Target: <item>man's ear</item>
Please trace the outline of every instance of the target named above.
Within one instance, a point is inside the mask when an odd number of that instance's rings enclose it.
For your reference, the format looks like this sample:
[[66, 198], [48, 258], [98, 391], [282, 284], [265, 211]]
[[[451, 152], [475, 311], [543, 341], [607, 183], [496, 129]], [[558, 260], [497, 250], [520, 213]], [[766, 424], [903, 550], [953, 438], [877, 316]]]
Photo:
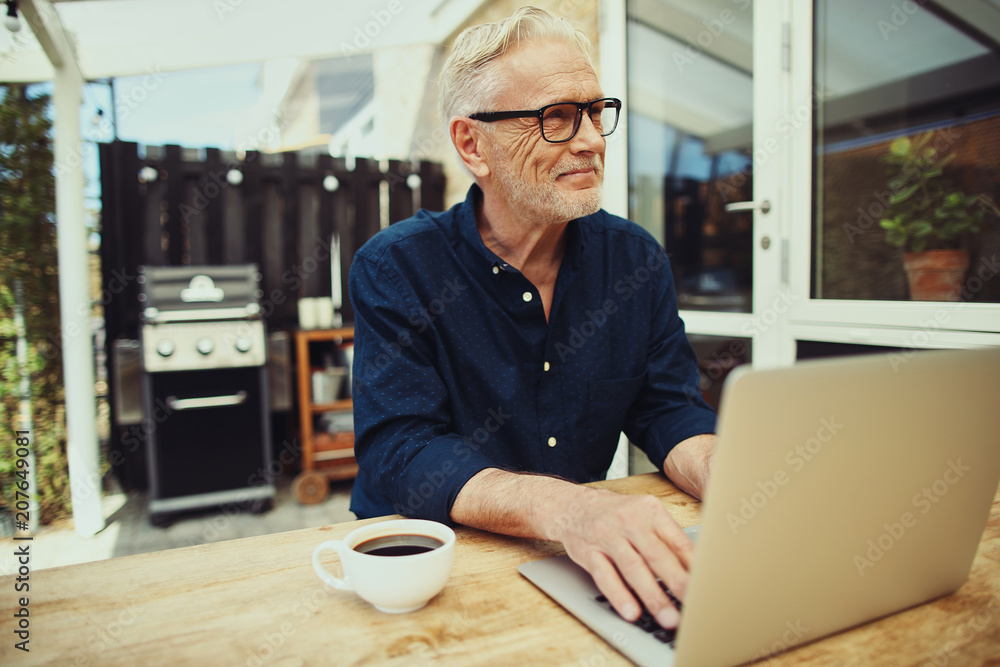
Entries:
[[475, 121], [465, 117], [453, 117], [449, 126], [451, 140], [457, 151], [459, 157], [475, 178], [482, 178], [488, 176], [491, 172], [487, 159], [482, 150], [482, 135], [475, 126]]

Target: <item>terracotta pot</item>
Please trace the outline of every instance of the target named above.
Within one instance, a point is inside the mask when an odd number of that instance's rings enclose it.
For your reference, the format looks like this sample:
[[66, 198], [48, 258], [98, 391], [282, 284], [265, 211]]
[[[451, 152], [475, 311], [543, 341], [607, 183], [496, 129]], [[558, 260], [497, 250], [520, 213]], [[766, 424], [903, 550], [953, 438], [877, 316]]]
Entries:
[[964, 250], [931, 250], [917, 253], [904, 253], [904, 267], [908, 278], [911, 300], [922, 301], [959, 301], [962, 283], [969, 265], [969, 252]]

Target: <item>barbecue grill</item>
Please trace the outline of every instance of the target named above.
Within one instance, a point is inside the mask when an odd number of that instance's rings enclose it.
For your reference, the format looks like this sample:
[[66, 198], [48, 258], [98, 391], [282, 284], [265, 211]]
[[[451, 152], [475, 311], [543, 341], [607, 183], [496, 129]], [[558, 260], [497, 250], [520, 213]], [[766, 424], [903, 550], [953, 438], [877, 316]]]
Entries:
[[268, 471], [271, 461], [270, 421], [268, 408], [265, 328], [258, 299], [260, 275], [254, 265], [197, 267], [193, 266], [139, 267], [142, 309], [140, 334], [145, 415], [152, 417], [152, 431], [147, 439], [150, 519], [154, 525], [169, 525], [174, 513], [218, 505], [257, 512], [271, 508], [276, 490]]

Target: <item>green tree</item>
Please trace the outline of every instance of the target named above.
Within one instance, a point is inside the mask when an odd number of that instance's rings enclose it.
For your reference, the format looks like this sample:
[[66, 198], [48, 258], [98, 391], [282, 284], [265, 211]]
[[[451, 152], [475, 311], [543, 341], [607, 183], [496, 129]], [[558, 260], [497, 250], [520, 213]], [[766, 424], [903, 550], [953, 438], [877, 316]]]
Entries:
[[12, 508], [14, 504], [14, 431], [21, 427], [18, 408], [20, 374], [15, 354], [14, 301], [14, 282], [18, 277], [23, 281], [31, 379], [32, 421], [31, 445], [36, 457], [35, 476], [41, 516], [37, 519], [44, 524], [66, 514], [70, 508], [65, 433], [61, 351], [59, 347], [59, 316], [53, 156], [49, 95], [33, 94], [31, 88], [21, 85], [0, 86], [0, 260], [0, 431], [0, 507]]

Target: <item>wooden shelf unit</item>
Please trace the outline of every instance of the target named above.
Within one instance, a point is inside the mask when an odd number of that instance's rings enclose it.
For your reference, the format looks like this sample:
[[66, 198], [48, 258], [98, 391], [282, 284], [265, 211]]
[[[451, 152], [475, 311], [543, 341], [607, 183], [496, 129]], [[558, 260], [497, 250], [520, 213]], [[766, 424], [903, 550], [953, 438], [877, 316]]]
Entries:
[[329, 412], [350, 412], [353, 408], [353, 402], [350, 398], [317, 404], [313, 402], [312, 373], [320, 369], [310, 364], [312, 348], [325, 344], [331, 352], [353, 346], [354, 330], [350, 327], [334, 329], [298, 330], [294, 334], [296, 350], [297, 380], [300, 437], [302, 442], [302, 471], [293, 482], [293, 490], [296, 497], [302, 504], [314, 504], [322, 501], [328, 493], [330, 480], [352, 479], [357, 475], [358, 468], [353, 449], [354, 440], [353, 433], [338, 433], [334, 435], [316, 432], [315, 421], [317, 415]]

